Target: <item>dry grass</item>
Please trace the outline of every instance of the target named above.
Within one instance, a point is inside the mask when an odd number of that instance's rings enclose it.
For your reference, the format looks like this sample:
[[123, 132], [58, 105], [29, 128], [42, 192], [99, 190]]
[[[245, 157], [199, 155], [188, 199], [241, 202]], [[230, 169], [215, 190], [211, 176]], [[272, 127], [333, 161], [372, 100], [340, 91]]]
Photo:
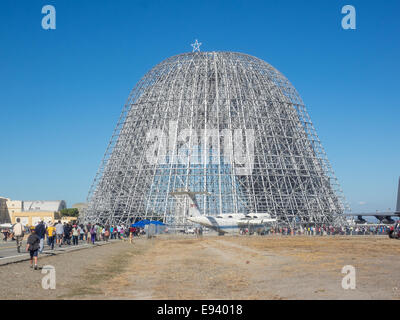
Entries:
[[129, 266], [129, 262], [132, 257], [145, 253], [144, 251], [127, 245], [126, 251], [111, 255], [107, 260], [98, 262], [85, 269], [80, 278], [80, 281], [71, 286], [70, 292], [64, 295], [60, 296], [60, 298], [77, 298], [81, 296], [94, 295], [99, 295], [106, 296], [107, 286], [111, 283], [127, 286], [127, 282], [121, 283], [118, 278]]
[[[399, 256], [400, 252], [399, 242], [381, 237], [208, 237], [200, 239], [184, 237], [160, 237], [156, 239], [142, 239], [135, 241], [135, 245], [123, 244], [119, 245], [119, 251], [114, 253], [107, 261], [99, 261], [87, 268], [70, 292], [61, 298], [172, 299], [323, 299], [327, 298], [342, 299], [397, 298], [392, 291], [394, 282], [400, 282], [397, 271], [400, 266]], [[341, 287], [341, 268], [349, 263], [357, 268], [357, 274], [360, 290], [345, 293]], [[382, 259], [391, 259], [391, 264], [382, 264]]]

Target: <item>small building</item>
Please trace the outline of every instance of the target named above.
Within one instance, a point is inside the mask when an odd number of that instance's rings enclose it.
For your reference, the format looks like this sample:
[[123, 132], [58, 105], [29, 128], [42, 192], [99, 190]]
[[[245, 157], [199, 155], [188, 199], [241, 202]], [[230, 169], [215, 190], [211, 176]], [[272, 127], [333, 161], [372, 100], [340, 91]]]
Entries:
[[56, 220], [57, 220], [59, 216], [57, 212], [51, 211], [36, 211], [30, 210], [32, 211], [26, 211], [16, 212], [11, 214], [11, 222], [12, 224], [16, 223], [17, 218], [20, 218], [22, 224], [26, 226], [33, 226], [37, 225], [42, 219], [46, 224], [52, 223]]
[[49, 201], [39, 201], [35, 200], [37, 201], [23, 201], [23, 211], [51, 211], [58, 212], [62, 210], [62, 209], [66, 209], [66, 202], [63, 200]]
[[39, 221], [43, 220], [47, 223], [52, 223], [60, 218], [59, 213], [61, 210], [66, 208], [66, 203], [64, 200], [48, 201], [41, 201], [37, 200], [33, 201], [13, 200], [8, 198], [0, 197], [0, 223], [16, 223], [16, 219], [20, 218], [22, 224], [30, 226], [36, 225]]
[[11, 220], [11, 215], [17, 212], [20, 212], [24, 210], [23, 207], [23, 201], [19, 200], [14, 200], [8, 199], [7, 203], [6, 201], [9, 216]]

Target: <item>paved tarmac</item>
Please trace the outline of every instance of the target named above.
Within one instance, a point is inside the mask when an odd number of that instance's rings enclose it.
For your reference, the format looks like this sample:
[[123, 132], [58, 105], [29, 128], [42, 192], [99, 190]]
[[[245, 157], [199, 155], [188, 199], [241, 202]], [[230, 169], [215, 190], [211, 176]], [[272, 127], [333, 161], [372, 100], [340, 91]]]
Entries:
[[[28, 260], [30, 258], [29, 253], [25, 251], [26, 247], [26, 240], [22, 242], [21, 253], [18, 253], [17, 250], [16, 241], [11, 241], [4, 242], [6, 241], [0, 241], [0, 266], [3, 265], [16, 262]], [[60, 247], [56, 244], [53, 251], [45, 242], [44, 250], [41, 256], [49, 256], [67, 252], [86, 248], [93, 247], [93, 244], [88, 244], [84, 241], [79, 241], [79, 244], [75, 246], [73, 245], [64, 245]], [[106, 244], [106, 242], [100, 241], [95, 243], [95, 245], [101, 245]]]

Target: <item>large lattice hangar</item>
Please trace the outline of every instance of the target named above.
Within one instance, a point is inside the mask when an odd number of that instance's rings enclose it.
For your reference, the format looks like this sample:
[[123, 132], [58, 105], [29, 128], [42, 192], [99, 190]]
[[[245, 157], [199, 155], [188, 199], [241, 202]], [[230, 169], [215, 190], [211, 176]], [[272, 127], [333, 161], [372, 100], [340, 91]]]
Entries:
[[159, 220], [171, 225], [183, 223], [189, 204], [184, 198], [173, 196], [174, 192], [185, 190], [196, 193], [196, 201], [202, 215], [213, 216], [228, 213], [268, 213], [277, 218], [279, 224], [293, 226], [301, 224], [319, 224], [334, 225], [346, 223], [343, 215], [345, 202], [342, 192], [301, 98], [288, 79], [268, 63], [247, 54], [232, 52], [202, 52], [198, 51], [169, 57], [151, 69], [134, 87], [122, 112], [88, 195], [88, 208], [84, 216], [87, 221], [113, 224], [128, 223], [142, 219]]

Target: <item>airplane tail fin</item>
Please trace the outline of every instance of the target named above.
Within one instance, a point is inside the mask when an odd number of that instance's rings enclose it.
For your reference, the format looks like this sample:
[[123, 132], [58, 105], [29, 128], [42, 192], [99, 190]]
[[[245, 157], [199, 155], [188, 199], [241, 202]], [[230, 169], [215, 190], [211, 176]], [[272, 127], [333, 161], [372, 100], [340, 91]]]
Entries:
[[193, 217], [200, 216], [201, 214], [199, 209], [198, 204], [196, 200], [194, 195], [192, 194], [188, 194], [189, 202], [189, 213], [188, 211], [189, 217]]
[[400, 177], [399, 180], [399, 184], [398, 188], [397, 201], [396, 212], [400, 212]]
[[180, 196], [184, 195], [188, 197], [189, 206], [188, 215], [190, 217], [194, 217], [201, 216], [200, 210], [197, 202], [195, 196], [196, 194], [205, 195], [211, 195], [207, 192], [200, 192], [180, 191], [174, 191], [176, 192], [171, 192], [170, 195], [179, 196]]

